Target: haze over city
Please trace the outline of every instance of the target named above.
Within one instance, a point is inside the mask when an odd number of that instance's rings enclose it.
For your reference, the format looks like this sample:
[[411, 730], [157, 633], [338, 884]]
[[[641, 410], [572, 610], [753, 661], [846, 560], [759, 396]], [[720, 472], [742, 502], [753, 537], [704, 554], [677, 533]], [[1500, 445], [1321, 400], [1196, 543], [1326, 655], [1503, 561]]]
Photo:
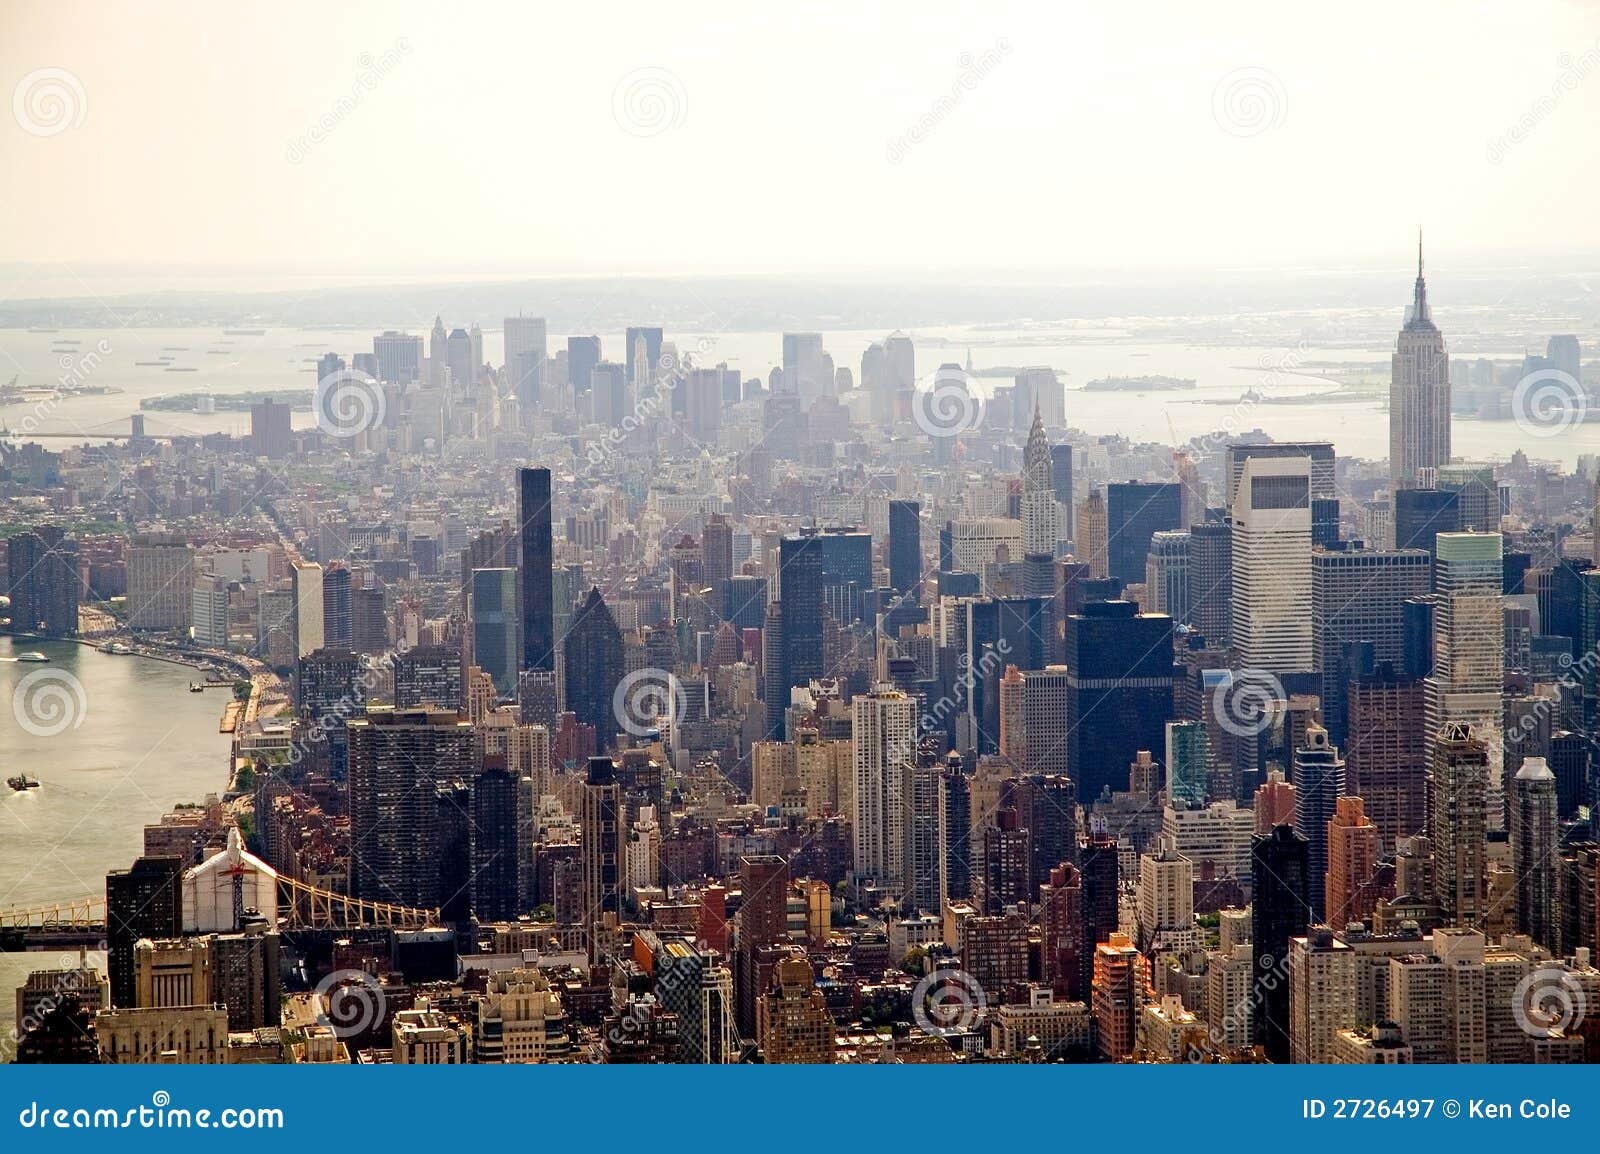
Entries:
[[0, 69], [8, 87], [36, 69], [67, 69], [70, 129], [46, 136], [0, 131], [6, 182], [0, 253], [37, 271], [11, 272], [6, 297], [77, 295], [63, 263], [93, 283], [119, 265], [137, 292], [239, 274], [363, 281], [391, 276], [853, 272], [949, 277], [1075, 271], [1396, 268], [1419, 221], [1427, 222], [1438, 262], [1568, 266], [1600, 250], [1591, 192], [1600, 174], [1591, 131], [1600, 102], [1600, 13], [1584, 3], [1345, 5], [1339, 15], [1272, 4], [1230, 4], [1225, 27], [1199, 6], [959, 5], [608, 5], [605, 14], [551, 5], [285, 4], [259, 10], [199, 4], [146, 7], [24, 2], [7, 5]]

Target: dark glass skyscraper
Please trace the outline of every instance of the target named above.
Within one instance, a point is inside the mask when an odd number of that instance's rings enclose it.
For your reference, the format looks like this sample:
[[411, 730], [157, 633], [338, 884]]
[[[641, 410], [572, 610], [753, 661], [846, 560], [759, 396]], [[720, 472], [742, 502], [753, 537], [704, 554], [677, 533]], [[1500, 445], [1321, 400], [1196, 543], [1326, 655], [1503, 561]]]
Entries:
[[553, 602], [551, 498], [550, 470], [543, 468], [523, 468], [518, 471], [519, 488], [520, 569], [523, 649], [523, 669], [555, 670], [555, 640], [553, 628]]
[[594, 727], [597, 743], [602, 747], [609, 745], [620, 724], [614, 712], [613, 697], [625, 673], [622, 635], [598, 588], [594, 586], [571, 623], [564, 642], [565, 702], [567, 710], [575, 714], [579, 723]]
[[134, 944], [142, 938], [169, 938], [178, 936], [182, 931], [181, 880], [185, 862], [177, 856], [139, 857], [130, 870], [109, 872], [106, 879], [106, 916], [108, 963], [112, 1005], [120, 1007], [136, 1006]]
[[1165, 724], [1172, 714], [1174, 681], [1173, 620], [1164, 614], [1139, 614], [1133, 602], [1105, 601], [1085, 604], [1080, 614], [1066, 618], [1065, 645], [1068, 677], [1066, 729], [1069, 773], [1077, 783], [1079, 800], [1087, 802], [1099, 797], [1103, 790], [1124, 791], [1128, 784], [1128, 768], [1139, 751], [1164, 749]]
[[1051, 480], [1056, 499], [1061, 504], [1063, 523], [1060, 530], [1067, 539], [1072, 539], [1073, 489], [1073, 474], [1072, 465], [1073, 447], [1070, 443], [1050, 445], [1051, 467]]
[[1255, 965], [1251, 996], [1253, 1033], [1257, 1042], [1264, 1046], [1268, 1061], [1285, 1064], [1290, 1059], [1288, 955], [1291, 938], [1304, 934], [1312, 918], [1308, 843], [1288, 825], [1275, 825], [1269, 835], [1252, 839], [1252, 935]]
[[1442, 532], [1456, 532], [1462, 528], [1456, 491], [1432, 489], [1400, 489], [1395, 494], [1394, 518], [1395, 542], [1398, 549], [1421, 548], [1434, 553], [1436, 536]]
[[478, 920], [513, 920], [521, 911], [518, 886], [520, 873], [518, 802], [519, 779], [507, 767], [504, 755], [485, 756], [483, 770], [472, 783], [473, 827], [473, 911]]
[[[781, 656], [777, 664], [778, 684], [766, 687], [769, 695], [776, 693], [778, 716], [787, 704], [791, 687], [805, 685], [823, 673], [823, 539], [815, 535], [786, 536], [780, 543], [779, 612]], [[769, 717], [775, 703], [769, 700]]]
[[322, 579], [323, 619], [323, 646], [330, 649], [350, 649], [352, 645], [352, 575], [350, 569], [342, 563], [334, 563], [326, 567]]
[[1143, 582], [1151, 538], [1155, 532], [1182, 528], [1182, 486], [1176, 482], [1115, 482], [1107, 485], [1107, 510], [1108, 574], [1126, 583]]
[[890, 500], [889, 507], [888, 566], [890, 587], [900, 594], [914, 594], [919, 591], [921, 574], [920, 502], [908, 500]]

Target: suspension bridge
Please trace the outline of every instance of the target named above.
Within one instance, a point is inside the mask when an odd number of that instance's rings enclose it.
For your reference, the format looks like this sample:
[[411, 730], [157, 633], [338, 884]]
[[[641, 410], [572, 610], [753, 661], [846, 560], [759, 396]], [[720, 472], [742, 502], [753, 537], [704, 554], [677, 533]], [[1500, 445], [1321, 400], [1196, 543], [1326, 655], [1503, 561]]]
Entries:
[[[279, 908], [279, 930], [286, 932], [318, 930], [346, 930], [375, 928], [416, 929], [439, 923], [439, 909], [422, 909], [350, 897], [279, 875], [277, 879]], [[98, 946], [107, 937], [104, 894], [87, 896], [29, 907], [0, 909], [0, 953]]]

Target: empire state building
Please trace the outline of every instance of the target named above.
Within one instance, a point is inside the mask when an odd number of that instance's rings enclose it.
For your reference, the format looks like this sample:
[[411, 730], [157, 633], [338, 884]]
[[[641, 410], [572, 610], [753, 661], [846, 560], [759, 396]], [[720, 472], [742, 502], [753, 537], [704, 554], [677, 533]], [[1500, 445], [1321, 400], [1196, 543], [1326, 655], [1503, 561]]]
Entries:
[[1421, 239], [1419, 234], [1418, 271], [1414, 289], [1414, 299], [1393, 353], [1390, 398], [1390, 462], [1392, 486], [1396, 489], [1418, 487], [1418, 470], [1446, 465], [1451, 456], [1450, 393], [1449, 368], [1443, 337], [1430, 315], [1423, 272]]

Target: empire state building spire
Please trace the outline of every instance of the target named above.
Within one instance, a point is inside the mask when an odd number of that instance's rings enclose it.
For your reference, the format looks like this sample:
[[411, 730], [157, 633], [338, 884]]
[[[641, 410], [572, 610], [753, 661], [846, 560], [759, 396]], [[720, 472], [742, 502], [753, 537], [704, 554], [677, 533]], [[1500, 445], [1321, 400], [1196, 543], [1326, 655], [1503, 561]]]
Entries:
[[1427, 300], [1423, 263], [1422, 233], [1419, 228], [1418, 247], [1418, 269], [1414, 289], [1414, 298], [1405, 326], [1408, 330], [1419, 331], [1435, 330], [1431, 317]]
[[1433, 469], [1449, 463], [1451, 452], [1451, 427], [1449, 365], [1442, 335], [1430, 316], [1423, 265], [1422, 238], [1419, 229], [1417, 274], [1413, 299], [1398, 338], [1392, 361], [1390, 397], [1390, 465], [1392, 486], [1396, 489], [1418, 487], [1420, 470]]

